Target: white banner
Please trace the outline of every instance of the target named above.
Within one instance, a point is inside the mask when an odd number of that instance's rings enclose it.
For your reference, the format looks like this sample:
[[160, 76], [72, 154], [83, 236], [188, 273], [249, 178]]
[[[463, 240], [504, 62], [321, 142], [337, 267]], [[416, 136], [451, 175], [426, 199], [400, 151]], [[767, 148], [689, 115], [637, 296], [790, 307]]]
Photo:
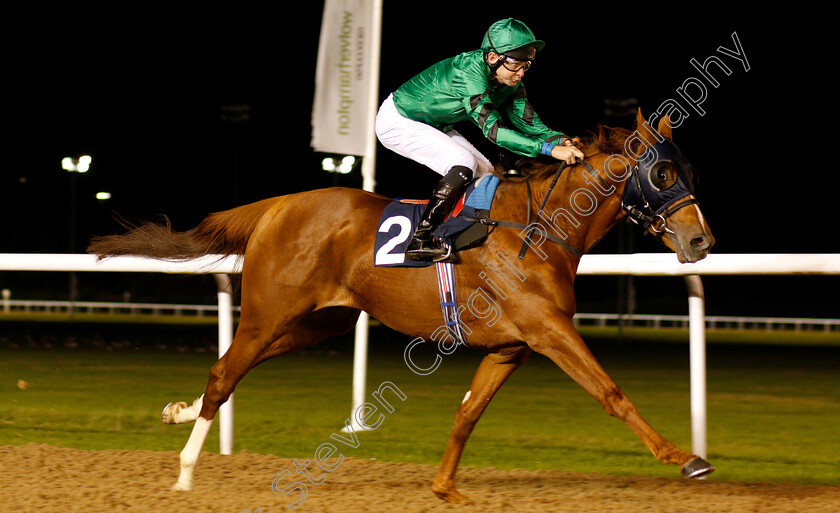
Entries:
[[316, 151], [353, 155], [364, 155], [368, 135], [369, 109], [376, 109], [377, 105], [368, 105], [371, 76], [370, 50], [372, 29], [373, 0], [325, 0], [317, 60], [315, 89], [312, 116], [312, 135], [311, 146]]

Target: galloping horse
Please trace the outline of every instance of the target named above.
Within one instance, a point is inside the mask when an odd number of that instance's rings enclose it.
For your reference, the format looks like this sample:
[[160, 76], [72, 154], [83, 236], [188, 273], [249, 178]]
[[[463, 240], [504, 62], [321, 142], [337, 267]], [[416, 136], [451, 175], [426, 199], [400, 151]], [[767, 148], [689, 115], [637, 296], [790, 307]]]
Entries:
[[[494, 394], [533, 351], [547, 356], [638, 436], [660, 462], [680, 465], [685, 477], [698, 477], [714, 471], [714, 467], [698, 456], [683, 451], [658, 434], [642, 417], [631, 401], [601, 367], [571, 323], [576, 307], [573, 284], [581, 254], [590, 250], [615, 224], [628, 215], [675, 252], [681, 262], [693, 262], [706, 257], [714, 240], [693, 195], [690, 165], [674, 145], [666, 116], [654, 131], [638, 112], [635, 131], [603, 128], [582, 143], [585, 161], [558, 172], [559, 162], [545, 163], [534, 159], [525, 171], [526, 179], [500, 181], [489, 217], [499, 221], [483, 245], [458, 253], [456, 294], [464, 298], [481, 286], [500, 308], [492, 327], [467, 309], [460, 318], [470, 328], [469, 345], [486, 353], [455, 416], [454, 427], [432, 489], [438, 497], [457, 504], [466, 498], [456, 490], [454, 476], [467, 439]], [[391, 199], [357, 189], [329, 188], [268, 199], [208, 216], [195, 229], [175, 233], [167, 226], [147, 222], [123, 234], [94, 238], [88, 250], [102, 257], [124, 254], [183, 259], [209, 254], [244, 255], [241, 282], [241, 320], [230, 349], [213, 365], [204, 394], [192, 403], [170, 403], [161, 416], [166, 423], [196, 422], [180, 458], [181, 470], [174, 490], [191, 490], [197, 459], [216, 413], [248, 371], [263, 361], [352, 330], [362, 309], [386, 325], [409, 336], [428, 338], [441, 324], [440, 297], [434, 268], [374, 267], [373, 256], [374, 237], [381, 213]], [[519, 255], [523, 242], [533, 248], [521, 261], [516, 291], [501, 301], [497, 292], [478, 277], [497, 255]], [[509, 229], [515, 223], [527, 229]]]

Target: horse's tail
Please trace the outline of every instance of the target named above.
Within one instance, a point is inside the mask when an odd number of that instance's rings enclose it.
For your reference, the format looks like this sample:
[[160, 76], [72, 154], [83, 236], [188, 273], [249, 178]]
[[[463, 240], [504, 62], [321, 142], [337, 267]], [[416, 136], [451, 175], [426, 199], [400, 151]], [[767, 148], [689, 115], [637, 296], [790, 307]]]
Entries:
[[275, 203], [275, 199], [267, 199], [225, 211], [210, 214], [195, 228], [182, 232], [172, 230], [169, 219], [164, 217], [162, 224], [151, 222], [144, 222], [138, 225], [123, 223], [130, 230], [123, 234], [93, 237], [87, 249], [88, 253], [96, 254], [100, 259], [112, 256], [129, 255], [171, 259], [189, 259], [207, 255], [244, 255], [247, 244], [258, 222], [270, 207]]

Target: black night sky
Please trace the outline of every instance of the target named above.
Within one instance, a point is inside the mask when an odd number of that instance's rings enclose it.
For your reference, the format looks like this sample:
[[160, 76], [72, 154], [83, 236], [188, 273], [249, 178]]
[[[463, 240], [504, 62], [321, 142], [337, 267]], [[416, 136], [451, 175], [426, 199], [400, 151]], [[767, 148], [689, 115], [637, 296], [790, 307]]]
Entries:
[[[308, 2], [293, 14], [244, 8], [194, 13], [106, 13], [85, 26], [82, 13], [52, 22], [21, 17], [18, 34], [4, 49], [4, 163], [0, 178], [0, 198], [4, 211], [0, 251], [8, 253], [64, 253], [70, 251], [70, 176], [59, 166], [63, 156], [93, 155], [92, 171], [77, 178], [78, 232], [77, 251], [83, 251], [88, 235], [116, 232], [113, 211], [129, 219], [147, 219], [167, 213], [177, 229], [189, 229], [208, 213], [268, 197], [332, 185], [361, 186], [359, 173], [337, 178], [320, 170], [320, 155], [310, 149], [310, 120], [322, 2]], [[654, 111], [690, 77], [700, 77], [689, 61], [718, 55], [732, 68], [731, 76], [719, 75], [719, 88], [709, 88], [703, 116], [693, 112], [675, 132], [675, 141], [701, 173], [701, 206], [717, 239], [717, 253], [840, 252], [834, 220], [836, 174], [823, 131], [835, 121], [836, 107], [824, 69], [836, 60], [823, 32], [810, 25], [815, 18], [760, 11], [738, 12], [696, 3], [694, 7], [624, 8], [559, 4], [464, 2], [384, 2], [380, 98], [435, 61], [477, 47], [487, 25], [509, 15], [525, 21], [548, 44], [524, 79], [532, 104], [548, 126], [580, 136], [600, 123], [631, 127], [632, 117], [616, 118], [605, 113], [605, 100], [636, 99], [644, 114]], [[392, 196], [426, 196], [437, 176], [378, 147], [377, 192]], [[717, 51], [718, 47], [735, 48], [731, 34], [736, 32], [751, 69]], [[249, 119], [237, 123], [222, 118], [222, 107], [249, 106]], [[638, 233], [633, 244], [635, 251], [662, 251]], [[598, 252], [617, 252], [617, 236], [604, 241]], [[105, 190], [113, 195], [108, 201], [95, 200], [94, 193]], [[481, 134], [463, 126], [464, 133], [476, 141]]]

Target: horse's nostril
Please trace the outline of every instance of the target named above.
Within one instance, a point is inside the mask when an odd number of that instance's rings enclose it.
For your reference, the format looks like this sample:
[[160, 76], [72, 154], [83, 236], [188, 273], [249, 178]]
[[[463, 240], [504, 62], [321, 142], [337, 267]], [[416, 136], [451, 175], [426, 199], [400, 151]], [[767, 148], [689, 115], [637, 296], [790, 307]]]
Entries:
[[693, 249], [700, 250], [708, 248], [709, 246], [707, 239], [702, 236], [693, 238], [690, 242], [690, 244]]

